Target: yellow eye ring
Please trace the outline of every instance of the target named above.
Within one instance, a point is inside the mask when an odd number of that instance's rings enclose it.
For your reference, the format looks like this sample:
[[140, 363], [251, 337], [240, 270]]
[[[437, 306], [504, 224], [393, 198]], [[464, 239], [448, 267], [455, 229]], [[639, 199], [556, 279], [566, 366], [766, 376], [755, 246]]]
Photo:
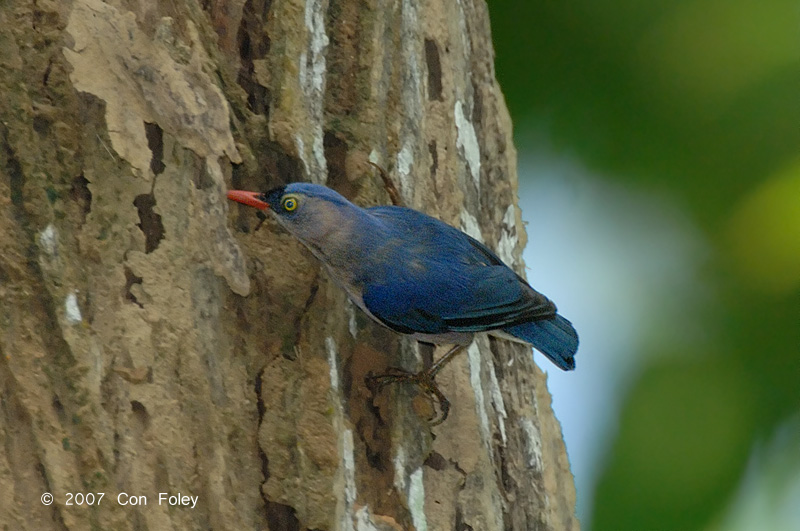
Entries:
[[297, 198], [294, 196], [286, 196], [282, 201], [282, 206], [284, 210], [289, 212], [293, 211], [297, 208], [298, 204]]

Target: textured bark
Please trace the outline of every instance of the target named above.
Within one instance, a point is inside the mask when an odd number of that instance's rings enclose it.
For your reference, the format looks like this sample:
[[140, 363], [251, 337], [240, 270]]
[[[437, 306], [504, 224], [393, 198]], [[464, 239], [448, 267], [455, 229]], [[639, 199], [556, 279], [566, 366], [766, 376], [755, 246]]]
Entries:
[[[442, 352], [404, 339], [368, 321], [330, 281], [310, 254], [269, 219], [257, 232], [254, 213], [224, 200], [226, 188], [263, 189], [294, 180], [323, 181], [361, 205], [389, 203], [388, 191], [368, 160], [386, 169], [405, 203], [462, 228], [490, 245], [520, 272], [525, 237], [516, 203], [516, 159], [508, 114], [495, 79], [487, 9], [483, 1], [349, 0], [148, 1], [40, 0], [0, 5], [0, 173], [0, 526], [11, 529], [459, 529], [576, 529], [573, 481], [543, 376], [523, 347], [481, 337], [438, 377], [454, 408], [445, 424], [429, 429], [430, 403], [413, 388], [398, 385], [373, 396], [363, 378], [393, 365], [415, 370]], [[160, 492], [199, 496], [195, 508], [158, 505]], [[68, 493], [106, 493], [94, 506], [67, 505]], [[119, 493], [147, 497], [147, 506], [120, 505]], [[44, 491], [55, 495], [52, 506], [40, 502]]]

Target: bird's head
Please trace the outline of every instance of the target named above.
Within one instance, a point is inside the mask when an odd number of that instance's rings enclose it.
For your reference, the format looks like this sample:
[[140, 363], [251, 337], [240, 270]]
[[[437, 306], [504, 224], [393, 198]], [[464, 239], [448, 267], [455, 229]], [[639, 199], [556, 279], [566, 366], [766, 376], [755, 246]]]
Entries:
[[308, 183], [292, 183], [263, 193], [237, 190], [232, 190], [227, 193], [228, 199], [262, 210], [269, 210], [274, 213], [280, 224], [296, 237], [311, 247], [319, 248], [335, 233], [340, 233], [349, 227], [357, 214], [358, 208], [332, 189], [319, 185]]

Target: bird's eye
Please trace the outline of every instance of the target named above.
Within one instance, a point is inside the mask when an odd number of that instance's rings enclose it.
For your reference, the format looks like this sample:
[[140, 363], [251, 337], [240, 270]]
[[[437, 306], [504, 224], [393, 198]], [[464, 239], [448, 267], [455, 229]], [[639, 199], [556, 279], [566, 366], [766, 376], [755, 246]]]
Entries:
[[284, 210], [289, 212], [293, 211], [297, 208], [298, 204], [297, 199], [293, 196], [286, 196], [282, 201], [282, 206]]

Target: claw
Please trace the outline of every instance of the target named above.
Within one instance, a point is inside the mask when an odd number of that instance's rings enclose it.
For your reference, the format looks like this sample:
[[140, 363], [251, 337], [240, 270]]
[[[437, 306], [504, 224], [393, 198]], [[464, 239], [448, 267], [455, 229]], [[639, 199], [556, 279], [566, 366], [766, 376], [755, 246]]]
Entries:
[[[438, 402], [438, 408], [439, 414], [434, 416], [429, 422], [432, 427], [441, 424], [448, 417], [450, 408], [450, 402], [440, 390], [434, 380], [431, 374], [431, 369], [417, 373], [413, 373], [394, 367], [390, 367], [385, 374], [366, 376], [365, 381], [369, 389], [373, 391], [378, 391], [387, 385], [392, 383], [409, 382], [414, 384], [421, 388], [434, 402]], [[434, 411], [438, 410], [434, 404]]]
[[394, 367], [387, 368], [387, 372], [379, 375], [368, 375], [365, 379], [367, 386], [370, 390], [377, 391], [381, 389], [386, 385], [410, 380], [414, 381], [416, 374]]
[[434, 389], [430, 390], [432, 394], [428, 395], [436, 398], [439, 403], [439, 407], [440, 417], [429, 420], [429, 425], [432, 427], [442, 424], [448, 417], [450, 409], [450, 402], [441, 392], [436, 386]]
[[443, 423], [449, 415], [450, 403], [438, 387], [434, 380], [439, 371], [463, 349], [464, 345], [456, 345], [443, 356], [439, 360], [426, 370], [418, 373], [414, 373], [394, 367], [387, 368], [387, 373], [379, 375], [370, 375], [365, 378], [365, 382], [368, 388], [374, 392], [379, 390], [387, 384], [401, 382], [411, 382], [418, 386], [433, 400], [437, 401], [439, 405], [440, 418], [435, 417], [429, 421], [432, 427]]

